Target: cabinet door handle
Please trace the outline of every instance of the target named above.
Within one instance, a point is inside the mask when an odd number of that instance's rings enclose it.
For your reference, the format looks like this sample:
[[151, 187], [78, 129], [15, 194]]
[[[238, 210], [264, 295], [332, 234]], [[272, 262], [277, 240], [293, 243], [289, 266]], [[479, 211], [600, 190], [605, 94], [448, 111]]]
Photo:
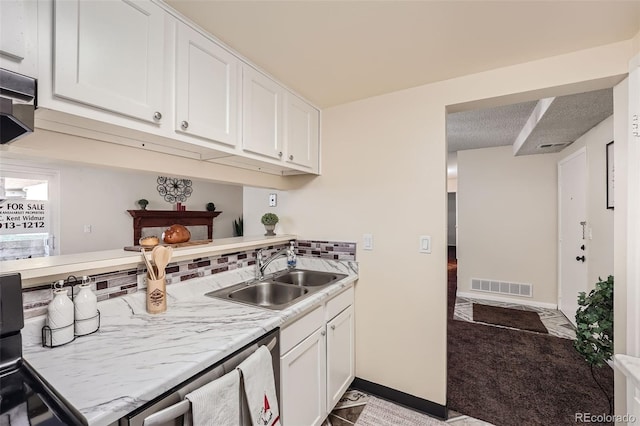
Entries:
[[335, 325], [331, 325], [331, 329], [334, 330], [335, 330], [336, 326]]
[[182, 121], [181, 123], [181, 127], [184, 131], [185, 130], [189, 127], [189, 123], [186, 121]]
[[325, 336], [326, 335], [326, 331], [324, 330], [322, 330], [321, 333], [322, 336]]
[[158, 121], [162, 119], [162, 114], [160, 112], [156, 111], [153, 116], [154, 119]]
[[284, 155], [283, 154], [282, 152], [279, 152], [278, 155], [280, 158]]
[[293, 160], [294, 158], [294, 156], [293, 155], [289, 155], [289, 160]]

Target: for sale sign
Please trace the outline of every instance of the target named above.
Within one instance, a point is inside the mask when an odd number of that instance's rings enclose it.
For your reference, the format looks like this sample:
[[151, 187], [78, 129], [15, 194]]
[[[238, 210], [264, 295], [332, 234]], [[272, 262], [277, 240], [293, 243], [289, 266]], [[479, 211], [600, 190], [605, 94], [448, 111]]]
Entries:
[[22, 200], [18, 201], [12, 200], [5, 200], [0, 203], [0, 235], [39, 233], [50, 233], [50, 209], [48, 201], [36, 201]]

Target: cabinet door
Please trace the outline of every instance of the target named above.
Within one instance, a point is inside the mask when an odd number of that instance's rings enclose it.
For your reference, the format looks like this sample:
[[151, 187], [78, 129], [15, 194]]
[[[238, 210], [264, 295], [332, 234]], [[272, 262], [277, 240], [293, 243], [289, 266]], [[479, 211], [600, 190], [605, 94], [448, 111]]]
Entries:
[[318, 171], [319, 126], [319, 111], [315, 108], [291, 93], [287, 93], [285, 100], [285, 110], [284, 114], [285, 126], [286, 161], [289, 163], [311, 169], [313, 171]]
[[6, 69], [32, 77], [37, 77], [37, 0], [0, 0], [0, 68]]
[[355, 377], [354, 364], [354, 319], [353, 308], [351, 305], [333, 319], [327, 323], [327, 411], [330, 412], [335, 406]]
[[281, 357], [281, 391], [282, 425], [320, 425], [327, 415], [326, 408], [326, 392], [325, 331], [323, 326], [317, 330], [287, 353]]
[[237, 139], [238, 66], [239, 62], [237, 58], [199, 33], [183, 24], [178, 26], [177, 43], [177, 67], [176, 94], [177, 98], [176, 131], [235, 146]]
[[149, 0], [111, 0], [105, 1], [57, 0], [55, 4], [54, 61], [54, 91], [55, 95], [150, 122], [160, 121], [162, 115], [164, 51], [164, 11]]
[[246, 66], [243, 69], [243, 150], [278, 159], [282, 157], [282, 104], [283, 88], [274, 81], [250, 67]]

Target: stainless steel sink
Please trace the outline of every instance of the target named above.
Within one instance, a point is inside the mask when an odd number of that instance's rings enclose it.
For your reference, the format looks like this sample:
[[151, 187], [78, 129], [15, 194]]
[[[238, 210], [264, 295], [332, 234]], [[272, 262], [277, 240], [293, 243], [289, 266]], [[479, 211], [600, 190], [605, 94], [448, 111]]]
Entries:
[[213, 291], [204, 295], [211, 297], [276, 310], [287, 308], [327, 286], [347, 276], [342, 274], [294, 269], [277, 274], [273, 277], [258, 281], [250, 281]]
[[277, 275], [273, 279], [275, 282], [291, 284], [303, 287], [312, 287], [329, 285], [347, 276], [347, 275], [330, 272], [313, 271], [307, 270], [293, 269]]
[[255, 283], [245, 287], [231, 292], [227, 295], [231, 299], [266, 307], [286, 304], [308, 293], [309, 289], [268, 281], [264, 281]]

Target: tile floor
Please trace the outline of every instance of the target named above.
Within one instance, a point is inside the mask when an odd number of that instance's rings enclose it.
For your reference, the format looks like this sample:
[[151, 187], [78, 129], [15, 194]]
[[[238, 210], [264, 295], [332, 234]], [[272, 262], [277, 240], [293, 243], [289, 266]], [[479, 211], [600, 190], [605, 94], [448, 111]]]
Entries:
[[[557, 310], [510, 303], [492, 301], [457, 297], [455, 306], [454, 319], [473, 322], [473, 303], [477, 303], [508, 308], [532, 311], [537, 312], [540, 316], [541, 320], [547, 329], [550, 335], [562, 338], [571, 339], [575, 339], [575, 328], [561, 311]], [[501, 326], [490, 324], [497, 327]]]
[[[347, 390], [339, 402], [336, 407], [321, 426], [350, 426], [354, 425], [367, 404], [368, 398], [368, 394], [353, 388]], [[449, 420], [445, 423], [457, 426], [493, 426], [486, 422], [463, 415], [452, 410], [449, 410]]]

